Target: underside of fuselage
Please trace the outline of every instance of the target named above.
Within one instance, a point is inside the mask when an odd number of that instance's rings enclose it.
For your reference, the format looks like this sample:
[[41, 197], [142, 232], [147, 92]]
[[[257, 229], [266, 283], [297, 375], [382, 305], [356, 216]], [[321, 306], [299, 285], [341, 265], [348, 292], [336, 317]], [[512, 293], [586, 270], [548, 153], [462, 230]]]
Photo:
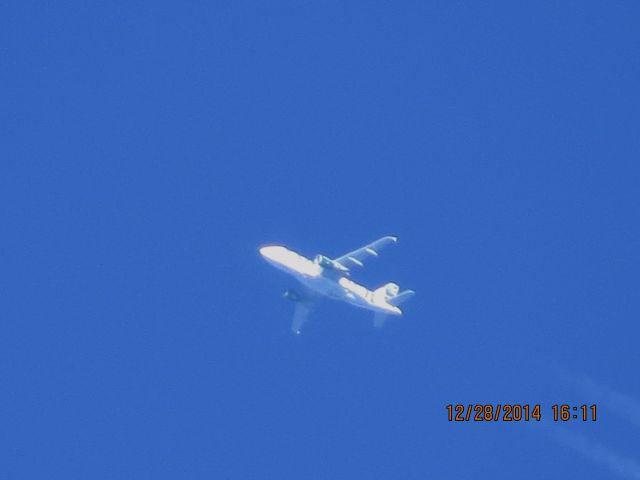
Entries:
[[298, 280], [306, 287], [318, 295], [325, 296], [335, 299], [342, 299], [346, 293], [342, 287], [334, 280], [323, 275], [316, 277], [308, 277], [297, 275]]
[[398, 315], [402, 312], [396, 307], [376, 304], [374, 298], [373, 293], [364, 287], [342, 276], [330, 274], [310, 278], [300, 275], [296, 275], [299, 281], [314, 293], [318, 295], [346, 302], [357, 307], [377, 312], [382, 312], [387, 314]]
[[293, 276], [315, 296], [326, 297], [336, 300], [340, 300], [361, 308], [393, 315], [401, 315], [401, 310], [397, 307], [387, 303], [385, 298], [376, 295], [365, 287], [354, 282], [347, 277], [343, 271], [339, 271], [330, 267], [330, 263], [325, 262], [325, 266], [321, 266], [320, 262], [314, 262], [284, 247], [278, 246], [264, 247], [259, 251], [269, 263]]

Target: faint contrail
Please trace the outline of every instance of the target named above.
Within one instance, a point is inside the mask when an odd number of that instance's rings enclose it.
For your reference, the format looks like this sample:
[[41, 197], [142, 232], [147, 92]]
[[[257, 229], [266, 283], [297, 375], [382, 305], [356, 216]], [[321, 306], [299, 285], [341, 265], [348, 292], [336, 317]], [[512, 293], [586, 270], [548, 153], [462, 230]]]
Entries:
[[560, 427], [552, 427], [547, 430], [555, 441], [562, 445], [570, 448], [583, 455], [594, 462], [606, 468], [624, 478], [636, 480], [640, 480], [640, 465], [635, 460], [623, 457], [599, 443], [591, 440], [582, 435], [571, 432], [566, 428]]
[[564, 379], [572, 383], [582, 390], [590, 397], [590, 401], [609, 409], [613, 412], [629, 421], [640, 428], [640, 402], [634, 398], [628, 395], [602, 385], [586, 375], [582, 374], [574, 374], [560, 367], [556, 368], [559, 375]]
[[630, 396], [599, 384], [584, 374], [576, 378], [582, 388], [594, 396], [596, 402], [601, 403], [616, 413], [632, 422], [640, 428], [640, 402]]

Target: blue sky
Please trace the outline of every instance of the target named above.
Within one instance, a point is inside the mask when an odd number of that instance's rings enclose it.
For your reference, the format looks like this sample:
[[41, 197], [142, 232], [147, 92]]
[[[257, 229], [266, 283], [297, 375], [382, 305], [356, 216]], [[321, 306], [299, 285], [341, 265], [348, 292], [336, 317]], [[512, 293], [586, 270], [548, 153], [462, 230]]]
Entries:
[[[0, 349], [2, 478], [25, 478], [638, 478], [640, 459], [638, 348], [640, 221], [639, 217], [640, 8], [636, 2], [350, 2], [158, 2], [82, 3], [11, 2], [3, 8], [0, 58], [3, 159], [0, 163], [2, 298]], [[267, 243], [285, 244], [303, 254], [337, 256], [387, 233], [401, 239], [354, 277], [373, 288], [392, 280], [419, 293], [405, 308], [406, 315], [377, 332], [368, 313], [332, 302], [321, 305], [299, 338], [290, 334], [291, 305], [280, 294], [293, 283], [261, 260], [256, 248]], [[544, 425], [448, 423], [447, 403], [542, 403]], [[552, 425], [551, 403], [598, 403], [601, 414], [596, 424]]]

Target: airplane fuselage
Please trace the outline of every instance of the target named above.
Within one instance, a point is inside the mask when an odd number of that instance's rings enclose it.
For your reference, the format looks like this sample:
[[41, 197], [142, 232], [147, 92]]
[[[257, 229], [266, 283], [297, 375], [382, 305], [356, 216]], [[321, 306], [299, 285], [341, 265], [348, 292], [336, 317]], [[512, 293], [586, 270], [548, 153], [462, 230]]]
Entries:
[[318, 263], [282, 246], [266, 246], [259, 250], [264, 259], [277, 268], [293, 276], [302, 284], [317, 295], [347, 302], [355, 306], [377, 312], [393, 315], [402, 315], [401, 310], [396, 306], [389, 304], [384, 297], [347, 278], [343, 272], [322, 266]]

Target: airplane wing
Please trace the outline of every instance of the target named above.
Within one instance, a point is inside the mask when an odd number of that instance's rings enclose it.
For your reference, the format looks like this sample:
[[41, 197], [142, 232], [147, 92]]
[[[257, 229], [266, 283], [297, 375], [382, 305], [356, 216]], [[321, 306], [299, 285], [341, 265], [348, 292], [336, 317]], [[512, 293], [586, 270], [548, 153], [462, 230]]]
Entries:
[[283, 297], [294, 302], [294, 314], [291, 328], [294, 333], [298, 335], [301, 333], [301, 328], [308, 318], [318, 297], [313, 292], [300, 284], [295, 290], [289, 289], [284, 292]]
[[301, 328], [308, 318], [310, 313], [312, 309], [312, 302], [307, 300], [300, 301], [296, 301], [295, 306], [293, 320], [291, 328], [293, 332], [298, 336], [301, 332]]
[[354, 265], [363, 266], [363, 260], [370, 256], [378, 256], [378, 251], [386, 246], [397, 242], [398, 238], [393, 236], [385, 236], [365, 246], [355, 250], [333, 260], [348, 268]]

